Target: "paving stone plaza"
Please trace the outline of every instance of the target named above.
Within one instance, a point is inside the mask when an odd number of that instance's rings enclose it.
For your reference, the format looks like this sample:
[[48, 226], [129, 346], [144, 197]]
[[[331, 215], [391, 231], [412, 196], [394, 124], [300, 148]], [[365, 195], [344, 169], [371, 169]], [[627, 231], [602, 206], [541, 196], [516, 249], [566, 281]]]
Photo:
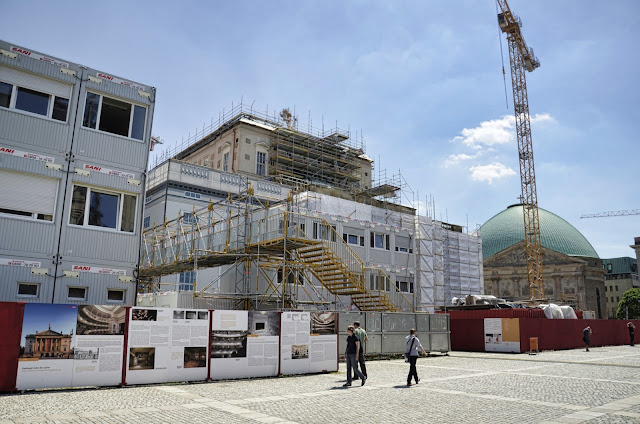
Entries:
[[544, 352], [537, 355], [453, 352], [448, 356], [434, 356], [417, 360], [421, 383], [408, 388], [405, 384], [409, 365], [400, 360], [369, 361], [367, 368], [370, 378], [362, 388], [356, 380], [351, 388], [342, 388], [346, 379], [344, 363], [338, 373], [277, 378], [126, 387], [122, 388], [52, 390], [0, 396], [0, 423], [294, 423], [401, 423], [414, 422], [489, 423], [516, 422], [539, 423], [640, 423], [640, 347], [618, 346], [592, 349], [590, 353], [579, 350]]

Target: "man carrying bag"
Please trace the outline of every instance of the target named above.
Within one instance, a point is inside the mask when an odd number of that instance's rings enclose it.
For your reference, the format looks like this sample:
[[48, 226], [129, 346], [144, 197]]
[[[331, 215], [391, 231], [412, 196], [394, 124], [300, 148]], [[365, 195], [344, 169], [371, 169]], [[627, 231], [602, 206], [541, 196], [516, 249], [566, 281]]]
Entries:
[[419, 354], [421, 350], [426, 357], [426, 353], [419, 340], [416, 336], [416, 332], [415, 328], [410, 330], [410, 335], [406, 337], [406, 343], [407, 347], [405, 355], [405, 362], [410, 362], [410, 368], [409, 373], [407, 377], [407, 386], [411, 386], [411, 380], [412, 376], [415, 380], [415, 383], [418, 384], [420, 380], [417, 374], [417, 370], [416, 365]]

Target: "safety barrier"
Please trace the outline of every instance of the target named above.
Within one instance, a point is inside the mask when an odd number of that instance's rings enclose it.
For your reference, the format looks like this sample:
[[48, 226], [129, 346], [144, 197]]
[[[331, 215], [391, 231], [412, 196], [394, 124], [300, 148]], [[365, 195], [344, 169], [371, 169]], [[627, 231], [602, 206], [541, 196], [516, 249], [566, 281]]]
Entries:
[[0, 302], [0, 370], [0, 392], [49, 388], [64, 388], [86, 386], [109, 386], [258, 377], [338, 371], [338, 354], [344, 352], [343, 341], [347, 326], [358, 320], [365, 326], [370, 323], [372, 328], [367, 350], [385, 354], [405, 352], [404, 338], [410, 328], [418, 329], [425, 350], [442, 352], [450, 350], [448, 316], [408, 313], [357, 313], [326, 311], [253, 311], [155, 308], [106, 305], [77, 305]]

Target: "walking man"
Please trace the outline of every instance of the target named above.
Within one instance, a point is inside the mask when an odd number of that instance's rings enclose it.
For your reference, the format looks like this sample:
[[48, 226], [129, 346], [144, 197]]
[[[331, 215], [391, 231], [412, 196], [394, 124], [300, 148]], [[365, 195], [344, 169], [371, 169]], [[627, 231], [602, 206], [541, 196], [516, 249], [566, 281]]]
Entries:
[[347, 371], [347, 382], [342, 387], [348, 387], [352, 385], [352, 367], [356, 374], [361, 380], [361, 385], [365, 385], [366, 378], [360, 371], [357, 366], [357, 362], [359, 357], [360, 342], [355, 332], [354, 326], [349, 326], [347, 330], [348, 337], [347, 338], [347, 345], [345, 353], [345, 357], [347, 366], [346, 373]]
[[630, 321], [627, 325], [629, 333], [630, 339], [630, 346], [634, 347], [635, 329], [635, 325], [631, 322]]
[[587, 327], [583, 329], [583, 340], [586, 345], [586, 349], [587, 353], [589, 351], [590, 343], [591, 343], [590, 338], [592, 331], [589, 325]]
[[[354, 323], [355, 333], [358, 338], [360, 342], [359, 354], [359, 358], [358, 362], [362, 373], [365, 377], [368, 377], [365, 363], [364, 346], [365, 343], [368, 342], [368, 337], [364, 329], [360, 327], [360, 321], [355, 321]], [[358, 376], [354, 372], [353, 377], [354, 381], [358, 379]], [[355, 368], [357, 370], [357, 364]]]
[[418, 384], [420, 380], [417, 374], [417, 370], [416, 365], [420, 350], [426, 357], [426, 353], [416, 335], [416, 330], [411, 328], [410, 335], [406, 337], [406, 357], [410, 364], [410, 368], [409, 373], [407, 377], [407, 386], [411, 386], [411, 382], [412, 376], [415, 380], [415, 383]]

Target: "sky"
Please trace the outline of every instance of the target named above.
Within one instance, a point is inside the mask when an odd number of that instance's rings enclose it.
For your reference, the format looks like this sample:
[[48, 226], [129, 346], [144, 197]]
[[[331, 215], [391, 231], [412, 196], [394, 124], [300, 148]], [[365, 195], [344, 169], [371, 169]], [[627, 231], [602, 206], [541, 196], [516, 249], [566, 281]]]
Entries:
[[[158, 88], [152, 132], [163, 139], [166, 146], [175, 145], [241, 101], [261, 110], [295, 109], [302, 129], [311, 120], [314, 127], [338, 125], [364, 137], [367, 153], [388, 176], [400, 172], [409, 185], [404, 202], [424, 208], [426, 198], [435, 198], [435, 217], [473, 230], [519, 199], [520, 185], [506, 39], [502, 39], [507, 95], [505, 99], [500, 40], [494, 0], [406, 1], [345, 0], [341, 1], [157, 1], [103, 2], [6, 0], [3, 4], [3, 21], [0, 39]], [[524, 39], [541, 61], [541, 67], [526, 75], [531, 119], [539, 206], [564, 218], [581, 232], [603, 258], [635, 255], [629, 246], [640, 233], [640, 216], [580, 219], [581, 214], [640, 208], [640, 190], [637, 180], [640, 152], [636, 123], [640, 122], [638, 70], [640, 63], [640, 2], [629, 0], [606, 2], [591, 0], [509, 0], [510, 8], [522, 18]]]

